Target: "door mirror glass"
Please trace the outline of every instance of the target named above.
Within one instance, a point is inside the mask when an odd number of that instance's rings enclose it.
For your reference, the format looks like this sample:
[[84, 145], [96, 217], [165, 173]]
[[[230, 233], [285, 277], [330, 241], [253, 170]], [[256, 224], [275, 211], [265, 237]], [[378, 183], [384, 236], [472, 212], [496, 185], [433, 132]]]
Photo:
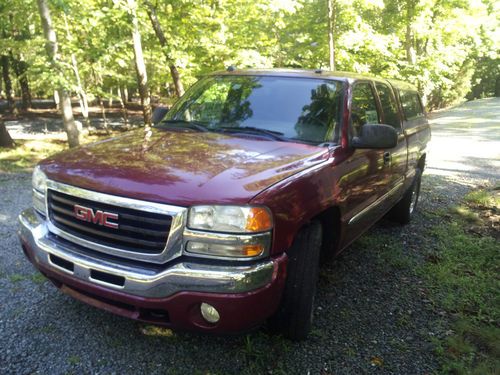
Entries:
[[155, 124], [159, 123], [165, 116], [169, 109], [170, 108], [168, 108], [164, 106], [158, 106], [153, 110], [152, 117], [152, 123]]
[[395, 147], [397, 145], [398, 135], [396, 130], [392, 126], [383, 124], [364, 124], [361, 128], [358, 136], [353, 137], [352, 142], [352, 146], [355, 148], [388, 149]]

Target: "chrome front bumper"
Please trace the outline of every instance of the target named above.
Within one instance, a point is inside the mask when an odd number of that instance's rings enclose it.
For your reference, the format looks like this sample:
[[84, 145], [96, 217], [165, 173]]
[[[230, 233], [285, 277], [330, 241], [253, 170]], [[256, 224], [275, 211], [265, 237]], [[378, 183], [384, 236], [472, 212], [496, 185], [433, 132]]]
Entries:
[[[277, 264], [271, 260], [266, 260], [248, 265], [216, 265], [185, 261], [168, 266], [164, 269], [156, 265], [150, 267], [136, 264], [132, 261], [119, 261], [111, 260], [92, 255], [83, 248], [70, 242], [60, 239], [49, 232], [47, 222], [31, 208], [22, 212], [19, 217], [19, 228], [18, 233], [24, 245], [28, 247], [35, 266], [42, 266], [58, 273], [70, 275], [76, 279], [92, 284], [96, 284], [129, 294], [147, 298], [164, 298], [183, 291], [221, 293], [243, 293], [258, 289], [270, 283], [277, 270]], [[125, 279], [123, 285], [118, 285], [95, 279], [90, 275], [96, 271]], [[72, 264], [73, 272], [56, 264], [51, 260], [51, 256], [60, 258]]]

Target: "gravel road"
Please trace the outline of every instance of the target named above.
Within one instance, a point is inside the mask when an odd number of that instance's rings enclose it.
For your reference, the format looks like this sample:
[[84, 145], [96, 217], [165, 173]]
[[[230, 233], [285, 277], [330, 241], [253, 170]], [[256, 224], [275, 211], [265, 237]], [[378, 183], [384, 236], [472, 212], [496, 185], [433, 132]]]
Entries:
[[[71, 373], [116, 374], [207, 374], [232, 373], [347, 374], [429, 374], [437, 369], [438, 363], [432, 352], [431, 338], [445, 335], [442, 315], [430, 307], [425, 297], [425, 289], [412, 271], [432, 239], [418, 236], [432, 224], [426, 219], [426, 213], [453, 204], [473, 187], [499, 183], [500, 137], [500, 98], [467, 103], [454, 109], [433, 114], [433, 140], [422, 187], [423, 194], [419, 212], [411, 226], [399, 227], [384, 220], [349, 248], [341, 257], [322, 269], [313, 333], [307, 342], [293, 343], [266, 333], [265, 329], [243, 336], [221, 337], [176, 333], [117, 317], [80, 303], [62, 294], [35, 271], [22, 254], [16, 235], [16, 217], [21, 209], [30, 205], [30, 175], [0, 174], [0, 374], [67, 374]], [[391, 249], [402, 250], [392, 254]]]

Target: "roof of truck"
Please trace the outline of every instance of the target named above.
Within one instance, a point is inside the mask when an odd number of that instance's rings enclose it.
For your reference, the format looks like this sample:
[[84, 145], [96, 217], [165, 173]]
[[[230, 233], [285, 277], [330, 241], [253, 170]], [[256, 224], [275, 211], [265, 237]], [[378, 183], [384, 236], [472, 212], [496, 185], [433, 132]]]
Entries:
[[211, 74], [212, 75], [238, 75], [261, 76], [293, 77], [306, 78], [321, 78], [338, 80], [351, 83], [360, 80], [369, 80], [383, 82], [388, 82], [395, 88], [407, 90], [417, 91], [415, 86], [399, 80], [387, 79], [371, 75], [340, 71], [331, 71], [320, 69], [315, 70], [301, 69], [233, 69], [235, 68], [222, 71], [218, 71]]

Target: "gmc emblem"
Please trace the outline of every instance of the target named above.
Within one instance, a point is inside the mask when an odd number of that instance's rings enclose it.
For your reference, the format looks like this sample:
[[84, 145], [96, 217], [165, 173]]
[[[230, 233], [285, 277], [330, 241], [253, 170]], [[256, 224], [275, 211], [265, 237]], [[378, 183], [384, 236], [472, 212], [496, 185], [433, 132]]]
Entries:
[[109, 228], [118, 229], [119, 226], [118, 223], [109, 221], [110, 220], [118, 220], [118, 214], [103, 211], [99, 210], [95, 211], [91, 208], [86, 207], [78, 205], [74, 205], [74, 215], [77, 219], [102, 226], [109, 227]]

